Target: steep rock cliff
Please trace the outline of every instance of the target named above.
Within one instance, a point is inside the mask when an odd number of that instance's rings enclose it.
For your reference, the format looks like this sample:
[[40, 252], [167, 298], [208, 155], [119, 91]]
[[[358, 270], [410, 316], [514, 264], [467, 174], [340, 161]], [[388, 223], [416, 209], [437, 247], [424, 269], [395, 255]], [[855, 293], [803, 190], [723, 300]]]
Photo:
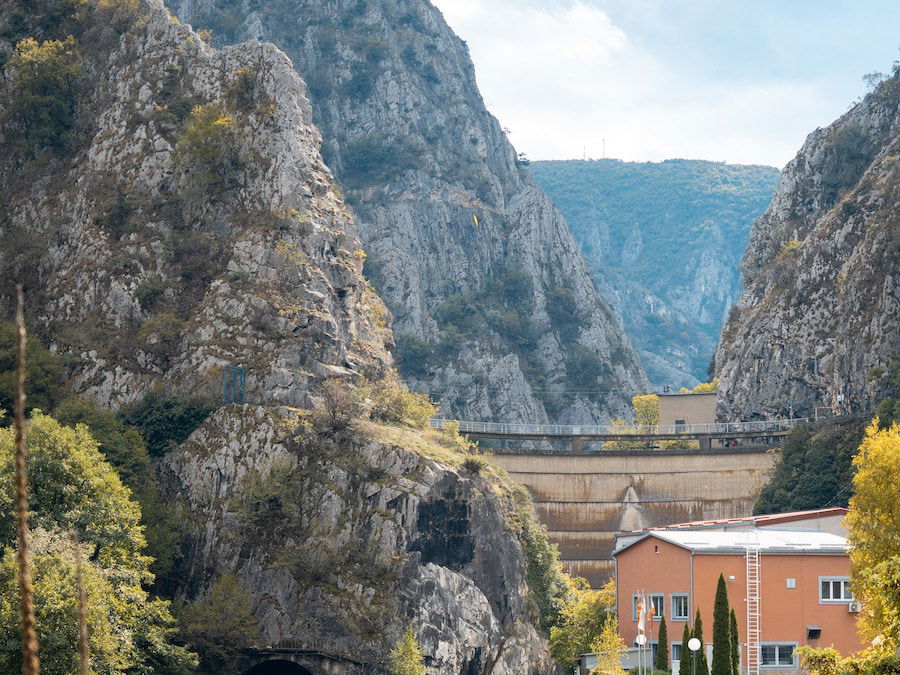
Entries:
[[165, 458], [166, 471], [180, 488], [201, 528], [187, 575], [201, 594], [222, 573], [234, 573], [249, 592], [261, 624], [260, 644], [285, 644], [320, 652], [347, 673], [387, 673], [387, 656], [409, 622], [415, 627], [430, 672], [511, 675], [557, 672], [534, 626], [523, 571], [523, 555], [510, 518], [510, 498], [497, 493], [497, 481], [426, 458], [401, 447], [413, 432], [369, 426], [357, 431], [312, 433], [286, 411], [249, 406], [221, 408], [180, 449]]
[[707, 369], [728, 312], [741, 293], [738, 264], [746, 248], [750, 227], [769, 203], [780, 173], [774, 167], [733, 165], [695, 160], [669, 160], [657, 163], [610, 160], [533, 161], [530, 168], [537, 181], [561, 211], [581, 249], [596, 284], [615, 309], [639, 353], [652, 385], [659, 391], [665, 385], [690, 387], [708, 379]]
[[814, 131], [784, 170], [771, 205], [754, 225], [742, 266], [745, 291], [724, 328], [716, 356], [716, 371], [721, 378], [720, 415], [728, 419], [810, 414], [819, 405], [844, 413], [869, 410], [878, 398], [888, 366], [900, 356], [900, 112], [900, 77], [896, 73], [830, 126]]
[[[309, 406], [311, 386], [325, 375], [381, 370], [388, 361], [386, 311], [361, 276], [362, 261], [352, 219], [317, 151], [321, 139], [311, 120], [304, 85], [285, 56], [272, 45], [250, 43], [214, 52], [187, 25], [176, 25], [160, 3], [147, 8], [117, 8], [125, 33], [111, 31], [101, 15], [69, 20], [78, 40], [81, 74], [72, 79], [73, 132], [64, 148], [31, 155], [10, 112], [26, 93], [13, 67], [7, 67], [1, 118], [6, 120], [0, 169], [4, 202], [2, 257], [5, 281], [24, 280], [34, 324], [57, 351], [68, 355], [74, 390], [106, 404], [121, 405], [160, 385], [214, 395], [221, 390], [221, 365], [245, 366], [251, 401]], [[9, 284], [3, 288], [7, 311]]]
[[[287, 407], [295, 424], [298, 410], [316, 405], [318, 386], [325, 377], [377, 377], [390, 367], [388, 313], [362, 276], [362, 256], [352, 217], [319, 154], [320, 136], [312, 122], [303, 82], [277, 47], [253, 42], [215, 51], [157, 2], [57, 3], [51, 0], [23, 5], [3, 1], [0, 50], [6, 58], [0, 99], [2, 215], [0, 310], [8, 316], [13, 281], [26, 285], [30, 325], [64, 358], [74, 391], [115, 409], [156, 388], [220, 396], [223, 365], [244, 366], [248, 376], [248, 397], [255, 405], [220, 407], [185, 444], [162, 459], [164, 476], [202, 521], [195, 550], [188, 551], [183, 592], [203, 596], [217, 573], [237, 572], [250, 594], [266, 641], [299, 640], [335, 648], [345, 672], [381, 672], [387, 647], [413, 621], [435, 672], [553, 672], [524, 584], [525, 561], [504, 501], [492, 482], [365, 436], [332, 441], [324, 450], [298, 430], [291, 445], [285, 445]], [[304, 494], [323, 497], [304, 522], [327, 536], [320, 547], [259, 536], [236, 541], [228, 500], [251, 468], [273, 479], [292, 468], [305, 472]], [[355, 559], [330, 557], [329, 543], [357, 549]], [[12, 54], [13, 43], [28, 36], [37, 37]], [[268, 503], [256, 515], [271, 517], [277, 510]], [[456, 530], [440, 517], [446, 503]]]
[[235, 0], [181, 0], [172, 6], [182, 19], [213, 30], [214, 39], [225, 43], [251, 38], [270, 40], [283, 48], [309, 83], [313, 115], [324, 136], [323, 153], [354, 206], [367, 255], [366, 273], [393, 314], [400, 369], [413, 386], [442, 400], [442, 413], [459, 418], [505, 421], [590, 421], [627, 413], [630, 395], [648, 386], [640, 365], [610, 308], [597, 291], [563, 219], [520, 165], [498, 122], [485, 110], [465, 44], [453, 34], [438, 10], [425, 0], [385, 0], [375, 3], [356, 0], [240, 3]]

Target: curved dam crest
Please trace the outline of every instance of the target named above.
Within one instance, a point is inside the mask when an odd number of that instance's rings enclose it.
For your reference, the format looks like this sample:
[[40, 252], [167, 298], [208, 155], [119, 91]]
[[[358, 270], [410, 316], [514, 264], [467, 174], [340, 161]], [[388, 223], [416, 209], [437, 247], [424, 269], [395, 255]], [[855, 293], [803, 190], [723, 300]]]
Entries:
[[535, 502], [538, 516], [547, 528], [552, 542], [559, 547], [561, 560], [570, 573], [587, 578], [592, 587], [598, 588], [612, 575], [614, 566], [611, 556], [616, 532], [662, 526], [688, 521], [751, 516], [755, 500], [778, 456], [776, 450], [732, 448], [713, 451], [683, 450], [649, 451], [603, 451], [587, 454], [497, 453], [493, 460], [514, 479], [527, 487]]

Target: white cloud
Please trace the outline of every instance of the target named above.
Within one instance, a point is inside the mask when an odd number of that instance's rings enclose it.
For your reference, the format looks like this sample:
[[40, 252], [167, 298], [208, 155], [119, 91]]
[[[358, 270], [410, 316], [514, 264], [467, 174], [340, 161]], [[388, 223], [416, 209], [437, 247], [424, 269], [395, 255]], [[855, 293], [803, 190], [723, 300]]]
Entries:
[[558, 159], [580, 157], [584, 147], [589, 157], [601, 157], [604, 138], [607, 155], [628, 160], [656, 160], [679, 157], [782, 165], [794, 155], [809, 129], [809, 119], [817, 119], [824, 105], [823, 96], [810, 85], [785, 82], [770, 84], [728, 84], [691, 81], [691, 74], [678, 71], [636, 47], [604, 11], [577, 0], [535, 6], [519, 0], [433, 0], [456, 32], [468, 42], [482, 94], [490, 110], [512, 131], [511, 141], [533, 159]]

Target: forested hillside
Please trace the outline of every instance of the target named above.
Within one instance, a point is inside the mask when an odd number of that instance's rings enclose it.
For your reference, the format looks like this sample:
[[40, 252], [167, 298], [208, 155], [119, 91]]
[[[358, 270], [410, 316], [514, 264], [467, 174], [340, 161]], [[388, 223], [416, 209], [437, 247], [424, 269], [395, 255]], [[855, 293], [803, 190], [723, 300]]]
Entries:
[[707, 367], [729, 308], [740, 294], [738, 264], [746, 246], [751, 225], [769, 203], [780, 172], [773, 167], [730, 165], [708, 161], [670, 160], [659, 163], [638, 163], [615, 160], [583, 161], [537, 161], [530, 164], [534, 177], [563, 215], [580, 246], [594, 280], [622, 319], [626, 332], [639, 351], [652, 385], [692, 385], [707, 379]]

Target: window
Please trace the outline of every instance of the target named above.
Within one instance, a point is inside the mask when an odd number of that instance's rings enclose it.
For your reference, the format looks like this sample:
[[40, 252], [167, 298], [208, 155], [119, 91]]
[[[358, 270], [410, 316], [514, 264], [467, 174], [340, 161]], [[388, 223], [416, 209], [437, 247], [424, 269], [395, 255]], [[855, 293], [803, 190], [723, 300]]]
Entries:
[[819, 599], [820, 603], [842, 603], [852, 601], [853, 597], [850, 590], [848, 577], [819, 577]]
[[632, 612], [634, 621], [639, 619], [638, 612], [638, 607], [640, 596], [636, 595], [633, 595]]
[[664, 594], [651, 594], [649, 597], [650, 605], [653, 610], [653, 619], [659, 621], [664, 616], [665, 598]]
[[796, 587], [796, 578], [792, 578], [788, 577], [787, 579], [786, 577], [786, 589], [795, 589]]
[[687, 594], [672, 594], [671, 599], [671, 620], [686, 621], [689, 617], [688, 598]]
[[762, 643], [760, 646], [760, 667], [765, 668], [795, 668], [796, 665], [793, 653], [797, 646], [797, 643]]
[[671, 657], [672, 661], [681, 661], [681, 654], [682, 642], [671, 642]]

